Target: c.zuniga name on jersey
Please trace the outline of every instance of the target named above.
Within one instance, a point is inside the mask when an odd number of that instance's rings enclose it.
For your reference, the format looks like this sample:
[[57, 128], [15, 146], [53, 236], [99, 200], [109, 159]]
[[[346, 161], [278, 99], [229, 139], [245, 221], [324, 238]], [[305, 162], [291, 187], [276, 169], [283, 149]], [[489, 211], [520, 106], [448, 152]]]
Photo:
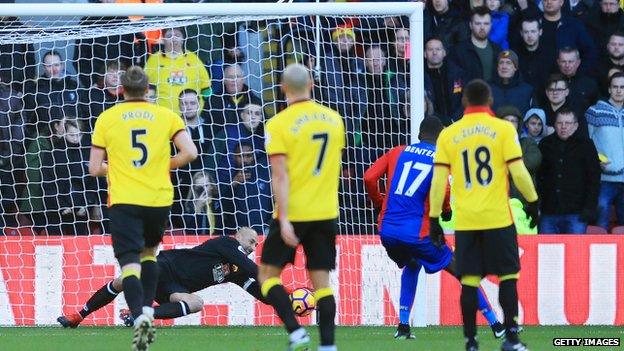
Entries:
[[334, 125], [337, 125], [338, 121], [335, 119], [328, 116], [324, 114], [315, 114], [311, 115], [305, 114], [296, 119], [294, 124], [291, 128], [291, 132], [294, 134], [298, 133], [301, 127], [306, 123], [312, 121], [320, 121], [327, 122]]
[[153, 121], [155, 117], [154, 116], [150, 111], [142, 110], [135, 110], [133, 111], [129, 111], [122, 114], [122, 118], [124, 121], [134, 119], [145, 119], [151, 121]]
[[461, 135], [457, 135], [453, 137], [453, 142], [456, 144], [460, 143], [462, 140], [475, 135], [483, 135], [491, 138], [492, 139], [496, 139], [497, 132], [493, 130], [488, 126], [485, 126], [480, 124], [476, 124], [476, 125], [461, 129]]

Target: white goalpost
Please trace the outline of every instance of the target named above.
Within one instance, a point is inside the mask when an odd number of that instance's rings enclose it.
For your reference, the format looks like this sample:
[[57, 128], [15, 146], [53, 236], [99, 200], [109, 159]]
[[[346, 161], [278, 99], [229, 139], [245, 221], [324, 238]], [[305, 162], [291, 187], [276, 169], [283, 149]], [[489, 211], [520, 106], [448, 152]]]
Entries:
[[[247, 226], [266, 234], [272, 210], [268, 165], [263, 146], [263, 123], [286, 106], [279, 88], [279, 77], [287, 63], [302, 62], [313, 71], [315, 79], [314, 99], [339, 111], [347, 124], [347, 143], [341, 180], [337, 270], [331, 276], [338, 303], [337, 322], [344, 325], [372, 325], [395, 324], [398, 311], [400, 272], [387, 256], [376, 235], [377, 213], [365, 196], [362, 176], [365, 169], [380, 155], [396, 145], [417, 142], [419, 125], [424, 116], [423, 4], [418, 2], [360, 3], [293, 3], [57, 4], [0, 4], [0, 51], [0, 186], [1, 194], [0, 279], [0, 325], [53, 325], [60, 314], [79, 308], [89, 295], [113, 277], [117, 271], [108, 235], [105, 182], [90, 177], [85, 170], [93, 125], [100, 112], [123, 100], [118, 78], [128, 65], [142, 65], [150, 78], [154, 102], [168, 107], [182, 115], [200, 151], [198, 162], [172, 174], [177, 192], [163, 249], [193, 246], [215, 235], [228, 235], [241, 226]], [[174, 324], [275, 324], [277, 320], [270, 308], [253, 301], [245, 292], [230, 284], [207, 289], [199, 293], [206, 302], [204, 312], [176, 320]], [[413, 325], [439, 324], [441, 276], [422, 276], [416, 300], [425, 301], [413, 315]], [[104, 325], [121, 324], [117, 313], [126, 303], [119, 297], [114, 304], [86, 318], [85, 324]], [[283, 274], [288, 289], [310, 285], [301, 262]], [[409, 33], [407, 41], [399, 41], [399, 33]], [[244, 161], [247, 153], [253, 161]]]

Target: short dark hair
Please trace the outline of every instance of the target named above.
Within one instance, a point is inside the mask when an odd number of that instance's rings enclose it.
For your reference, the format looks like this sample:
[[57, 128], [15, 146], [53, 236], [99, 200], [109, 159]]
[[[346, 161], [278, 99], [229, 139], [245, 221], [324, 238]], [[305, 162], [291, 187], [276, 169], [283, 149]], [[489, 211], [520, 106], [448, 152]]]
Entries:
[[481, 79], [474, 79], [469, 82], [465, 87], [463, 96], [468, 106], [484, 106], [489, 104], [491, 97], [491, 89], [487, 82]]
[[559, 50], [558, 51], [558, 56], [562, 54], [566, 54], [575, 53], [580, 60], [580, 53], [578, 49], [574, 47], [569, 46], [565, 46], [567, 47], [564, 47]]
[[107, 60], [105, 66], [107, 71], [109, 69], [120, 70], [126, 70], [127, 66], [122, 62], [117, 60], [111, 59], [109, 60]]
[[444, 127], [442, 123], [438, 117], [434, 116], [427, 116], [421, 121], [419, 131], [419, 138], [423, 139], [422, 138], [426, 136], [430, 137], [435, 138], [440, 134]]
[[62, 61], [62, 57], [61, 55], [58, 51], [54, 50], [48, 50], [42, 57], [42, 62], [46, 60], [44, 59], [49, 56], [58, 56]]
[[526, 16], [524, 17], [523, 17], [520, 24], [521, 24], [520, 28], [522, 31], [522, 23], [526, 22], [528, 23], [537, 22], [538, 26], [538, 29], [542, 29], [542, 23], [540, 19], [540, 18], [533, 16]]
[[612, 82], [615, 78], [624, 78], [624, 72], [619, 71], [614, 73], [609, 77], [608, 83], [609, 87], [611, 86]]
[[575, 122], [578, 122], [578, 118], [574, 110], [571, 109], [566, 107], [563, 107], [556, 112], [555, 122], [559, 116], [564, 115], [572, 115]]
[[147, 76], [144, 71], [140, 66], [131, 66], [122, 74], [121, 79], [121, 83], [124, 88], [124, 93], [131, 97], [143, 97], [148, 87], [148, 80]]
[[609, 37], [609, 41], [610, 39], [610, 38], [615, 36], [620, 37], [624, 37], [624, 31], [617, 29], [619, 30], [614, 31]]
[[479, 6], [477, 7], [476, 7], [472, 10], [470, 18], [470, 21], [472, 21], [476, 15], [481, 16], [490, 15], [491, 17], [491, 12], [489, 8], [486, 6]]
[[187, 88], [183, 90], [182, 90], [178, 96], [178, 100], [182, 98], [183, 95], [188, 94], [195, 94], [199, 100], [199, 95], [197, 91], [191, 88]]
[[434, 40], [438, 40], [437, 41], [441, 42], [441, 43], [445, 50], [446, 50], [446, 44], [443, 38], [439, 36], [437, 36], [433, 35], [435, 36], [430, 36], [425, 42], [425, 47], [424, 45], [425, 49], [427, 45], [430, 41]]
[[562, 81], [566, 84], [566, 88], [568, 88], [569, 84], [567, 80], [562, 74], [558, 73], [554, 73], [550, 75], [546, 81], [545, 88], [548, 89], [551, 85], [556, 83]]

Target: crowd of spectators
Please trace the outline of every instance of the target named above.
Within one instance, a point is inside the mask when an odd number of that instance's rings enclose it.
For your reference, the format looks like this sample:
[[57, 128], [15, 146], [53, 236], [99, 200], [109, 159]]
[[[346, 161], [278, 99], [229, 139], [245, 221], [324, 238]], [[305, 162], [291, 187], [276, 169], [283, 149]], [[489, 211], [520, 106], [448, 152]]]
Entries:
[[[312, 18], [254, 22], [212, 27], [207, 35], [203, 26], [169, 28], [153, 33], [137, 33], [76, 40], [72, 60], [52, 49], [41, 56], [39, 76], [31, 44], [7, 44], [0, 46], [0, 227], [32, 226], [40, 233], [75, 235], [107, 232], [106, 180], [90, 178], [86, 171], [91, 132], [99, 114], [124, 99], [119, 75], [130, 65], [143, 65], [151, 83], [146, 99], [170, 108], [181, 116], [201, 155], [191, 165], [171, 172], [176, 191], [169, 228], [187, 233], [227, 234], [244, 225], [266, 234], [273, 207], [268, 160], [264, 147], [264, 122], [283, 107], [278, 86], [269, 87], [278, 97], [277, 111], [265, 108], [271, 103], [263, 92], [262, 74], [277, 74], [289, 58], [285, 50], [262, 58], [271, 61], [271, 69], [257, 75], [258, 62], [250, 62], [249, 55], [262, 55], [263, 47], [248, 47], [265, 31], [276, 29], [291, 41], [305, 44], [295, 45], [298, 56], [315, 72], [314, 98], [338, 111], [344, 117], [348, 141], [342, 166], [340, 231], [345, 234], [373, 233], [376, 211], [366, 199], [362, 178], [365, 169], [379, 156], [394, 146], [409, 143], [409, 60], [409, 41], [410, 34], [406, 18], [328, 18], [322, 21], [321, 47], [309, 43]], [[494, 99], [492, 110], [516, 126], [524, 154], [524, 160], [535, 181], [541, 200], [542, 221], [539, 233], [585, 232], [590, 223], [606, 228], [624, 223], [624, 13], [618, 0], [426, 0], [424, 19], [424, 61], [425, 115], [436, 116], [447, 126], [462, 117], [461, 92], [469, 80], [479, 78], [490, 82]], [[81, 19], [80, 26], [127, 22], [128, 18], [90, 17]], [[2, 17], [2, 27], [22, 26], [18, 19]], [[66, 65], [72, 65], [77, 75], [68, 75]], [[512, 197], [521, 197], [512, 187]]]

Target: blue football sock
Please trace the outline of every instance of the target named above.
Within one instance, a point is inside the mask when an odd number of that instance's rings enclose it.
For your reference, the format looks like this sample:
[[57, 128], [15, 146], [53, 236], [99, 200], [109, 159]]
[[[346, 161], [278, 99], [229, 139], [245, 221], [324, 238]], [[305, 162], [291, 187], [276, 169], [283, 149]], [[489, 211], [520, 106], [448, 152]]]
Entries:
[[477, 290], [478, 302], [478, 308], [485, 318], [490, 326], [497, 322], [498, 322], [497, 318], [494, 312], [481, 287]]
[[403, 268], [401, 279], [400, 303], [399, 316], [400, 324], [409, 324], [409, 319], [415, 296], [418, 280], [418, 276], [421, 266], [419, 265], [416, 267], [407, 266]]

